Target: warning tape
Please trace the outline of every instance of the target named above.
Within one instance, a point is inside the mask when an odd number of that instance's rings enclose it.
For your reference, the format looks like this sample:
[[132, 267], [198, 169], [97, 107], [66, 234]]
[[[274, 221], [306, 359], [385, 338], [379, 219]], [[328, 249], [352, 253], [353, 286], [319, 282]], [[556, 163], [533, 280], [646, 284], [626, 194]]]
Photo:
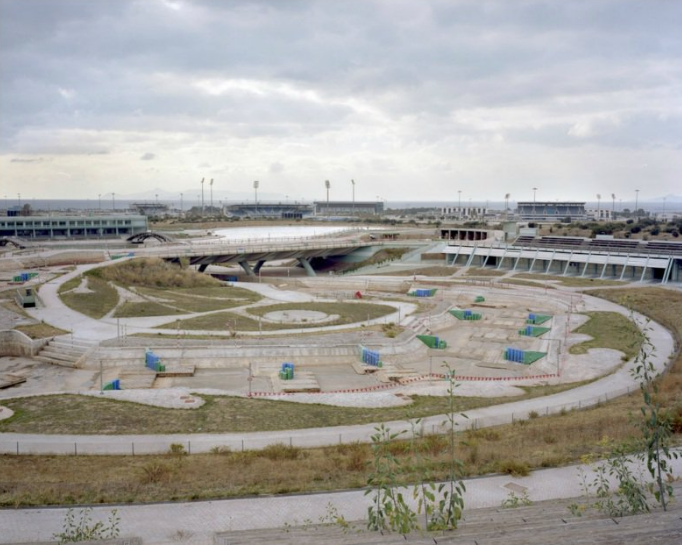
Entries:
[[[349, 393], [365, 393], [395, 388], [416, 382], [430, 380], [434, 378], [444, 379], [449, 376], [445, 374], [432, 373], [404, 379], [401, 379], [397, 382], [393, 383], [376, 385], [363, 388], [335, 390], [327, 391], [293, 392], [252, 392], [249, 397], [265, 397], [284, 396], [304, 393], [307, 394], [326, 394]], [[498, 381], [521, 380], [534, 380], [556, 378], [558, 374], [545, 374], [543, 375], [521, 376], [493, 377], [480, 377], [455, 375], [454, 380], [459, 381], [475, 382]]]

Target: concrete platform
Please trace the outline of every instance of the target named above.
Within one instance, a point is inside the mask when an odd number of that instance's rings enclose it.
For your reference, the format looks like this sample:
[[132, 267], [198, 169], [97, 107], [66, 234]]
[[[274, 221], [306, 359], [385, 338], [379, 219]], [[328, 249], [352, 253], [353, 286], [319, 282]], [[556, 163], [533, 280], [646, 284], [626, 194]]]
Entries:
[[297, 392], [318, 392], [321, 390], [320, 386], [313, 373], [305, 371], [296, 370], [294, 378], [290, 380], [283, 380], [277, 375], [273, 376], [272, 379], [273, 390], [276, 392], [292, 393]]
[[0, 389], [10, 388], [10, 387], [26, 382], [26, 377], [18, 375], [8, 374], [0, 375]]

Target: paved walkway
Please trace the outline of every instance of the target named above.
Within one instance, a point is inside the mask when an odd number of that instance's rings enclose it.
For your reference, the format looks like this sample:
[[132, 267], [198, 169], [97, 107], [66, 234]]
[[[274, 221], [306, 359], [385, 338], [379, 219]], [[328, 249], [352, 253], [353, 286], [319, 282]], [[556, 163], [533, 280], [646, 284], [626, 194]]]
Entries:
[[[187, 543], [198, 544], [212, 544], [214, 532], [272, 528], [282, 528], [284, 538], [285, 524], [302, 525], [308, 520], [317, 523], [328, 513], [328, 507], [331, 503], [347, 521], [365, 520], [370, 499], [362, 489], [342, 492], [211, 501], [113, 506], [94, 506], [92, 516], [93, 520], [105, 520], [113, 508], [117, 509], [120, 519], [121, 537], [141, 537], [145, 544]], [[578, 465], [560, 468], [535, 471], [525, 478], [502, 475], [465, 480], [465, 518], [467, 510], [488, 507], [499, 507], [504, 500], [509, 498], [510, 489], [504, 486], [510, 484], [526, 488], [529, 499], [534, 502], [551, 499], [573, 498], [583, 495]], [[67, 508], [10, 509], [0, 510], [0, 544], [50, 540], [53, 534], [61, 531]], [[682, 458], [673, 461], [673, 473], [679, 475], [682, 471]], [[590, 468], [584, 468], [590, 481], [593, 475]], [[644, 470], [639, 463], [639, 472]]]

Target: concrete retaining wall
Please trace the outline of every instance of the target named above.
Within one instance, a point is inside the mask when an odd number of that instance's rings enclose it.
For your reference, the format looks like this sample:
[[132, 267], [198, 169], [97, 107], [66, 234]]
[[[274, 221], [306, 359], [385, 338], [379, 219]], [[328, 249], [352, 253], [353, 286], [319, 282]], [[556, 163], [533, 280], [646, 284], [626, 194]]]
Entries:
[[[322, 345], [261, 345], [194, 347], [155, 347], [150, 343], [149, 348], [167, 364], [192, 364], [199, 368], [235, 368], [248, 366], [248, 362], [257, 363], [280, 363], [286, 361], [293, 361], [299, 366], [347, 364], [359, 360], [358, 344]], [[143, 366], [145, 349], [141, 347], [105, 347], [101, 346], [92, 351], [78, 367], [98, 368], [100, 360], [107, 367]], [[369, 347], [380, 351], [384, 360], [396, 363], [412, 361], [417, 356], [426, 354], [426, 347], [412, 332], [383, 344], [369, 343]]]
[[33, 357], [50, 341], [48, 339], [33, 340], [22, 332], [15, 330], [2, 330], [0, 333], [0, 356], [14, 356]]

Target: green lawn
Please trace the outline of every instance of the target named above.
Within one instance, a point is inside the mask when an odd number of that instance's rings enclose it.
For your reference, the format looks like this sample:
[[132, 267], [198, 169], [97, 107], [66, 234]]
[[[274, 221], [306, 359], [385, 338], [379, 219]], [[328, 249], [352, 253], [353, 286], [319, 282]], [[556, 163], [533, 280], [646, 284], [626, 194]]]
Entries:
[[165, 289], [139, 287], [134, 290], [141, 296], [151, 298], [146, 302], [125, 303], [116, 312], [116, 317], [133, 317], [173, 315], [207, 312], [237, 307], [253, 303], [261, 299], [260, 295], [249, 290], [228, 286], [223, 287], [173, 288]]
[[594, 338], [573, 346], [568, 350], [572, 354], [585, 354], [590, 348], [609, 348], [623, 352], [627, 359], [634, 358], [639, 352], [643, 339], [639, 330], [633, 322], [621, 314], [614, 312], [585, 312], [591, 318], [584, 324], [575, 330], [576, 333], [589, 335]]
[[[236, 328], [241, 331], [259, 331], [258, 317], [274, 311], [309, 310], [323, 312], [329, 315], [339, 315], [338, 319], [322, 324], [326, 326], [350, 324], [378, 318], [394, 313], [396, 310], [393, 306], [368, 303], [286, 303], [246, 309], [255, 317], [253, 318], [230, 312], [222, 312], [210, 314], [180, 321], [179, 325], [175, 322], [168, 323], [157, 327], [163, 329], [179, 327], [179, 329], [217, 331], [224, 330], [236, 323]], [[270, 331], [286, 329], [298, 329], [319, 327], [320, 324], [307, 322], [293, 323], [273, 323], [262, 320], [260, 326], [263, 331]]]
[[528, 273], [519, 273], [514, 275], [514, 278], [523, 279], [557, 281], [561, 283], [561, 285], [568, 287], [593, 287], [616, 286], [624, 286], [628, 283], [621, 281], [608, 279], [604, 280], [592, 278], [588, 278], [568, 276], [551, 275]]
[[115, 308], [119, 301], [118, 292], [106, 281], [93, 276], [86, 276], [86, 287], [92, 292], [88, 293], [74, 293], [72, 290], [81, 284], [81, 278], [78, 277], [68, 281], [61, 286], [59, 290], [59, 294], [63, 302], [69, 307], [88, 316], [98, 319], [102, 317]]
[[[198, 409], [188, 410], [166, 409], [139, 404], [75, 395], [50, 395], [2, 401], [4, 405], [16, 412], [10, 419], [0, 421], [0, 432], [86, 434], [139, 434], [202, 433], [265, 431], [360, 424], [405, 419], [409, 411], [413, 418], [444, 413], [448, 407], [448, 397], [430, 396], [414, 396], [412, 404], [408, 407], [364, 408], [309, 404], [263, 399], [223, 396], [202, 396], [207, 403]], [[457, 399], [457, 412], [507, 402], [508, 398], [461, 398]], [[525, 388], [527, 394], [513, 398], [537, 397], [576, 387], [578, 384]]]

